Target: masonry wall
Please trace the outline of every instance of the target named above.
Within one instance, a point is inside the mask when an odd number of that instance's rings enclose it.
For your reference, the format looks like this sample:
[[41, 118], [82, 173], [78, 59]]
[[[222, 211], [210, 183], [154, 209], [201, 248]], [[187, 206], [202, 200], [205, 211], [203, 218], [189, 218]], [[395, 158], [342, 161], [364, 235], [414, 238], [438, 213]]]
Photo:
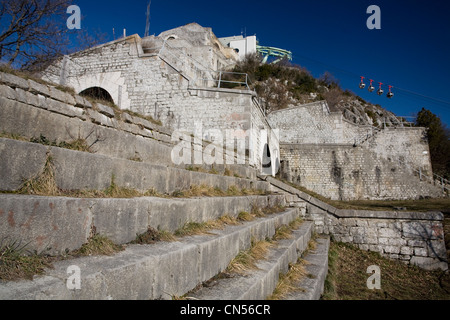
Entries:
[[428, 269], [448, 269], [447, 253], [444, 240], [443, 215], [439, 213], [381, 212], [383, 211], [340, 210], [333, 214], [308, 204], [307, 209], [307, 216], [315, 222], [316, 231], [322, 234], [332, 235], [335, 240], [346, 243], [351, 243], [363, 250], [377, 252], [384, 256]]
[[445, 243], [443, 223], [444, 217], [442, 213], [438, 212], [377, 211], [355, 210], [338, 209], [310, 195], [269, 176], [266, 180], [276, 187], [291, 194], [287, 200], [292, 205], [307, 206], [303, 218], [314, 222], [316, 233], [330, 235], [337, 241], [354, 244], [363, 250], [377, 252], [384, 256], [427, 269], [435, 269], [448, 270], [448, 260]]
[[[256, 105], [253, 100], [254, 93], [247, 91], [193, 87], [188, 76], [184, 75], [179, 66], [154, 54], [144, 54], [141, 44], [141, 39], [137, 36], [133, 36], [110, 43], [82, 52], [74, 54], [50, 68], [47, 72], [46, 78], [59, 83], [63, 79], [65, 84], [73, 87], [78, 94], [89, 87], [100, 87], [108, 91], [117, 105], [122, 109], [128, 109], [145, 115], [149, 115], [161, 121], [165, 127], [175, 130], [183, 130], [193, 132], [197, 124], [202, 124], [205, 134], [207, 129], [220, 129], [225, 138], [225, 130], [247, 130], [254, 129], [254, 150], [262, 150], [261, 130], [270, 130], [270, 125], [265, 121], [261, 121], [261, 116], [255, 116]], [[249, 161], [252, 166], [261, 167], [262, 155], [257, 152], [253, 152]], [[271, 147], [276, 155], [278, 148], [278, 142], [274, 140]]]
[[[195, 154], [200, 152], [200, 158], [204, 157], [208, 151], [207, 147], [212, 146], [212, 142], [200, 139], [196, 140], [190, 138], [182, 145], [185, 152], [190, 154], [190, 163], [177, 165], [174, 161], [172, 154], [181, 141], [173, 138], [173, 131], [138, 116], [131, 115], [98, 103], [94, 104], [82, 97], [69, 92], [59, 90], [54, 86], [37, 82], [6, 73], [0, 73], [0, 136], [9, 137], [16, 137], [28, 141], [42, 137], [53, 143], [70, 143], [78, 139], [85, 142], [93, 153], [140, 162], [170, 166], [193, 167]], [[249, 166], [248, 159], [237, 158], [238, 154], [233, 150], [222, 149], [218, 148], [217, 159], [223, 159], [224, 165], [214, 165], [215, 171], [223, 173], [226, 167], [239, 176], [252, 178], [256, 178], [256, 170]], [[212, 166], [203, 165], [208, 170]]]
[[441, 189], [419, 179], [418, 175], [415, 175], [410, 166], [405, 165], [396, 161], [385, 159], [375, 152], [364, 146], [355, 147], [348, 145], [310, 145], [281, 144], [281, 174], [283, 178], [333, 200], [357, 200], [368, 199], [373, 200], [396, 199], [418, 199], [422, 197], [439, 197], [443, 195]]
[[276, 111], [268, 115], [268, 118], [273, 127], [280, 129], [280, 140], [284, 143], [298, 143], [309, 144], [313, 143], [320, 144], [353, 144], [355, 140], [368, 133], [372, 133], [373, 128], [369, 126], [356, 125], [344, 119], [341, 112], [330, 112], [326, 101], [320, 101]]

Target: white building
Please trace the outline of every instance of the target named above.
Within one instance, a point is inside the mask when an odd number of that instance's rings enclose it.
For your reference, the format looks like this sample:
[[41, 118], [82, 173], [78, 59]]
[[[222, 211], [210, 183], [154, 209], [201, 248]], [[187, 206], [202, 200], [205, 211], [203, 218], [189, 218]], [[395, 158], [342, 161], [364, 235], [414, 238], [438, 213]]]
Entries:
[[236, 36], [220, 38], [219, 39], [223, 46], [232, 48], [238, 53], [241, 60], [248, 54], [257, 53], [257, 41], [256, 36], [243, 37], [241, 34], [240, 36]]

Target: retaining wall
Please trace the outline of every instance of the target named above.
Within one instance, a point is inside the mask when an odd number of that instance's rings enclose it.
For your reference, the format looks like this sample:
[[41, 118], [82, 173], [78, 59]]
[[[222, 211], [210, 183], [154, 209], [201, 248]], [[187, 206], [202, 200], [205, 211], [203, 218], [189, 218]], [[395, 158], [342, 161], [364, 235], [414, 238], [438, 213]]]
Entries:
[[402, 261], [409, 264], [413, 264], [428, 269], [448, 269], [448, 264], [444, 236], [443, 224], [444, 216], [439, 212], [378, 211], [348, 210], [337, 209], [305, 193], [287, 185], [271, 177], [267, 177], [267, 181], [269, 181], [275, 186], [299, 197], [302, 201], [306, 201], [306, 211], [305, 218], [314, 221], [316, 231], [321, 234], [332, 235], [335, 240], [357, 245], [360, 249], [378, 252], [384, 256]]
[[[405, 157], [399, 156], [399, 151], [395, 157], [392, 151], [392, 158], [386, 159], [379, 151], [382, 147], [375, 147], [329, 144], [331, 145], [301, 144], [281, 144], [281, 174], [284, 179], [333, 200], [355, 200], [368, 199], [372, 200], [395, 199], [418, 199], [422, 197], [441, 197], [446, 195], [442, 189], [425, 181], [420, 181], [419, 175], [412, 171], [416, 168], [409, 163], [405, 163]], [[428, 150], [428, 145], [414, 145], [415, 150]], [[422, 157], [429, 156], [421, 154]], [[403, 162], [398, 159], [403, 158]]]
[[[30, 139], [42, 136], [53, 142], [71, 142], [78, 139], [84, 140], [93, 153], [101, 154], [109, 156], [171, 166], [177, 166], [172, 159], [172, 150], [179, 140], [172, 137], [173, 131], [142, 118], [125, 113], [120, 112], [102, 104], [93, 104], [81, 96], [62, 91], [50, 85], [46, 85], [10, 74], [0, 73], [0, 104], [0, 134], [5, 133], [12, 135], [16, 135]], [[229, 151], [223, 148], [216, 148], [215, 158], [223, 160], [232, 171], [241, 176], [254, 178], [256, 173], [255, 169], [250, 167], [247, 159], [243, 159], [233, 150]], [[191, 139], [182, 145], [191, 152], [191, 162], [179, 166], [189, 166], [194, 163], [194, 155], [199, 149], [202, 154], [201, 160], [206, 154], [206, 148], [211, 142], [203, 140], [201, 135], [198, 140]], [[224, 165], [215, 165], [216, 170], [224, 170]], [[247, 165], [237, 165], [243, 160]]]
[[[106, 236], [117, 244], [123, 244], [135, 240], [137, 235], [146, 232], [149, 227], [158, 230], [173, 232], [189, 222], [204, 222], [217, 219], [225, 214], [236, 218], [241, 211], [250, 212], [253, 206], [262, 207], [272, 206], [277, 204], [285, 205], [284, 195], [199, 198], [189, 199], [167, 199], [151, 197], [144, 197], [128, 199], [99, 199], [31, 196], [25, 195], [0, 194], [0, 239], [13, 242], [18, 240], [22, 244], [27, 244], [26, 249], [57, 255], [62, 253], [80, 248], [89, 238], [93, 230], [99, 234]], [[295, 208], [300, 212], [305, 209]]]

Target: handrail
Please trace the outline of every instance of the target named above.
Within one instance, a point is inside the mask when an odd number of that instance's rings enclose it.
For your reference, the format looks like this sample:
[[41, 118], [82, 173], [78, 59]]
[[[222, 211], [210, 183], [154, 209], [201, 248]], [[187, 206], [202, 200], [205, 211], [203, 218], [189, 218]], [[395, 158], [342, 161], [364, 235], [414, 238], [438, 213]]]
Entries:
[[[450, 191], [450, 187], [446, 185], [450, 185], [450, 181], [434, 173], [433, 172], [433, 177], [430, 177], [426, 175], [423, 173], [421, 168], [417, 169], [413, 169], [413, 171], [419, 174], [419, 178], [422, 182], [423, 181], [422, 178], [425, 177], [425, 181], [429, 181], [431, 185], [432, 184], [435, 185], [437, 184], [441, 186], [443, 191], [445, 192], [445, 190]], [[434, 178], [436, 177], [437, 179]]]
[[[217, 82], [217, 87], [220, 89], [223, 83], [231, 83], [239, 85], [244, 85], [250, 92], [249, 78], [247, 73], [242, 73], [226, 71], [217, 71], [205, 66], [200, 62], [185, 53], [179, 48], [171, 47], [165, 39], [161, 47], [149, 48], [144, 49], [147, 51], [156, 51], [152, 53], [157, 55], [161, 58], [171, 58], [173, 64], [178, 65], [182, 71], [179, 70], [180, 73], [186, 73], [189, 67], [195, 74], [195, 79], [191, 80], [197, 86], [202, 86], [206, 82], [214, 82], [214, 88]], [[240, 75], [245, 76], [245, 81], [235, 81], [223, 79], [223, 75]], [[212, 75], [214, 74], [218, 74], [218, 80]], [[177, 54], [183, 56], [186, 60], [181, 59]], [[193, 63], [187, 67], [186, 64], [189, 64], [189, 61]]]

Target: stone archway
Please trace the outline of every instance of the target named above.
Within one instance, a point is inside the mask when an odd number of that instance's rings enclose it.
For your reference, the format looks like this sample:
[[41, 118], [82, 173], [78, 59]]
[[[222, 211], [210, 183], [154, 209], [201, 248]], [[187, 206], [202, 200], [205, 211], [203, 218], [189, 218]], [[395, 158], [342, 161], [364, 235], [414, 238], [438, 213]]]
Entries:
[[91, 88], [96, 87], [103, 89], [108, 92], [113, 101], [121, 110], [130, 109], [131, 102], [128, 96], [127, 87], [125, 83], [125, 79], [120, 72], [104, 72], [104, 73], [81, 75], [70, 77], [67, 80], [67, 84], [74, 88], [77, 93], [80, 93], [86, 90]]
[[95, 99], [106, 101], [111, 103], [115, 103], [112, 97], [107, 90], [104, 89], [100, 87], [90, 87], [80, 92], [79, 95], [89, 97]]

